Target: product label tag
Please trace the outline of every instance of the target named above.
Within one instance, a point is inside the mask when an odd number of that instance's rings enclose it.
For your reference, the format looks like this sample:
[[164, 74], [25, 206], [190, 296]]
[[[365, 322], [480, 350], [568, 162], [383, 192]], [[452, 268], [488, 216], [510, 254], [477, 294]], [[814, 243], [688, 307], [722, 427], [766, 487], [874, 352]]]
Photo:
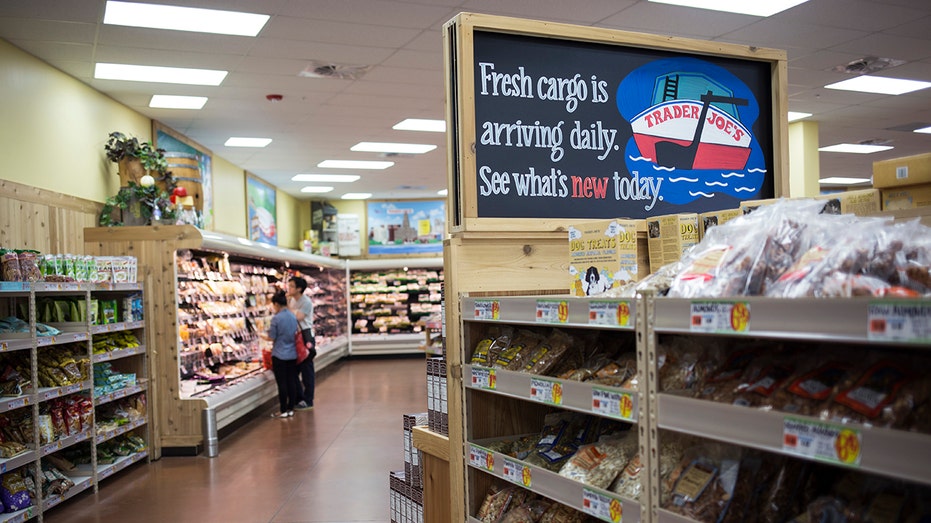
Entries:
[[871, 302], [868, 307], [868, 339], [878, 341], [898, 341], [927, 344], [931, 342], [931, 303], [913, 303], [898, 301], [890, 301], [888, 302]]
[[474, 318], [477, 320], [498, 320], [500, 317], [500, 303], [496, 300], [476, 300], [475, 303]]
[[680, 506], [687, 502], [692, 502], [698, 499], [714, 478], [717, 472], [714, 468], [708, 469], [696, 463], [692, 463], [680, 477], [676, 483], [673, 492], [675, 505]]
[[471, 444], [470, 447], [469, 460], [469, 464], [477, 468], [489, 471], [493, 471], [494, 467], [494, 453], [477, 445]]
[[556, 405], [562, 405], [563, 400], [562, 387], [561, 383], [538, 378], [531, 378], [530, 391], [530, 398], [538, 402]]
[[583, 487], [582, 490], [582, 503], [581, 508], [583, 512], [607, 522], [614, 523], [619, 523], [622, 521], [623, 507], [622, 502], [617, 498]]
[[517, 461], [505, 458], [503, 460], [503, 475], [505, 479], [514, 483], [528, 488], [532, 488], [532, 480], [531, 471], [529, 467]]
[[496, 390], [496, 369], [491, 369], [472, 366], [471, 381], [473, 388], [478, 388], [492, 390]]
[[784, 421], [782, 450], [791, 454], [834, 464], [856, 467], [860, 464], [862, 446], [862, 436], [859, 430], [852, 428], [792, 417], [785, 417]]
[[536, 322], [540, 323], [563, 324], [568, 321], [568, 313], [569, 309], [567, 300], [537, 300], [536, 307]]
[[629, 327], [631, 319], [631, 309], [629, 301], [593, 301], [589, 303], [589, 325], [597, 325], [619, 327]]
[[635, 421], [633, 417], [633, 398], [631, 393], [593, 387], [592, 392], [592, 412], [599, 415], [608, 416], [629, 421]]
[[748, 333], [750, 325], [750, 307], [748, 302], [721, 302], [697, 301], [691, 303], [690, 314], [690, 331], [695, 332], [726, 333]]

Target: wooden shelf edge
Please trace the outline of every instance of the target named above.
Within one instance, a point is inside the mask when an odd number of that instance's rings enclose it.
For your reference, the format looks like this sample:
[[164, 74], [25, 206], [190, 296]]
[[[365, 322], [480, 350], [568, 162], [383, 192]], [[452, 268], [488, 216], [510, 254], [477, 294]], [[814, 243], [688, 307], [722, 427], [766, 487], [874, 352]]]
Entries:
[[448, 462], [450, 458], [450, 450], [449, 437], [430, 431], [426, 426], [416, 426], [412, 428], [413, 444], [414, 446], [427, 454]]

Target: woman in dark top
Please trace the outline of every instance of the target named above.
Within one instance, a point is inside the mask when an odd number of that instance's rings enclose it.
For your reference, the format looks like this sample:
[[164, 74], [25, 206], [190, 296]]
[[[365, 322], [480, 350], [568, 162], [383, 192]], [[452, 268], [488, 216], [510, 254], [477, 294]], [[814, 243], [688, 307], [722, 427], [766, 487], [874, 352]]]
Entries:
[[276, 418], [287, 418], [294, 415], [294, 409], [298, 401], [298, 387], [297, 354], [295, 343], [295, 336], [298, 326], [297, 317], [287, 308], [287, 297], [283, 291], [278, 291], [272, 298], [272, 303], [275, 313], [273, 317], [266, 338], [273, 341], [272, 356], [272, 368], [276, 381], [280, 407], [280, 412], [272, 415]]

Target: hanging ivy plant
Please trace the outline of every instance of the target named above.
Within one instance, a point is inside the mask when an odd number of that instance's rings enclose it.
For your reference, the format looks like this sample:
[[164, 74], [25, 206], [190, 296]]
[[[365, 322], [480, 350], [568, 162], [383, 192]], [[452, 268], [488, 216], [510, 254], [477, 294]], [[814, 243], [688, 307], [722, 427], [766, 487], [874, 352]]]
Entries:
[[[142, 186], [130, 181], [127, 186], [120, 189], [117, 193], [106, 200], [102, 208], [98, 223], [102, 226], [119, 226], [124, 225], [122, 221], [114, 219], [113, 215], [116, 209], [120, 209], [122, 213], [131, 212], [138, 218], [143, 219], [146, 224], [150, 224], [155, 216], [159, 216], [161, 220], [166, 221], [170, 223], [177, 219], [177, 210], [170, 200], [167, 192], [159, 189], [155, 186]], [[132, 205], [133, 201], [139, 201], [138, 214]]]

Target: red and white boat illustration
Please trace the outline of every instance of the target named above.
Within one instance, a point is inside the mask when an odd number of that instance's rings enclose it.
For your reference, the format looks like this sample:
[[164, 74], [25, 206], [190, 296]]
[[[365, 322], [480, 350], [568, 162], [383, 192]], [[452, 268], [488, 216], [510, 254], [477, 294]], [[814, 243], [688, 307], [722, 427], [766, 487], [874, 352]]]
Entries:
[[746, 105], [748, 100], [727, 96], [718, 96], [709, 90], [700, 96], [701, 100], [673, 99], [656, 104], [637, 115], [631, 122], [634, 138], [642, 156], [650, 159], [656, 164], [663, 167], [688, 170], [695, 169], [715, 169], [744, 170], [750, 155], [752, 136], [749, 130], [733, 115], [712, 104]]

